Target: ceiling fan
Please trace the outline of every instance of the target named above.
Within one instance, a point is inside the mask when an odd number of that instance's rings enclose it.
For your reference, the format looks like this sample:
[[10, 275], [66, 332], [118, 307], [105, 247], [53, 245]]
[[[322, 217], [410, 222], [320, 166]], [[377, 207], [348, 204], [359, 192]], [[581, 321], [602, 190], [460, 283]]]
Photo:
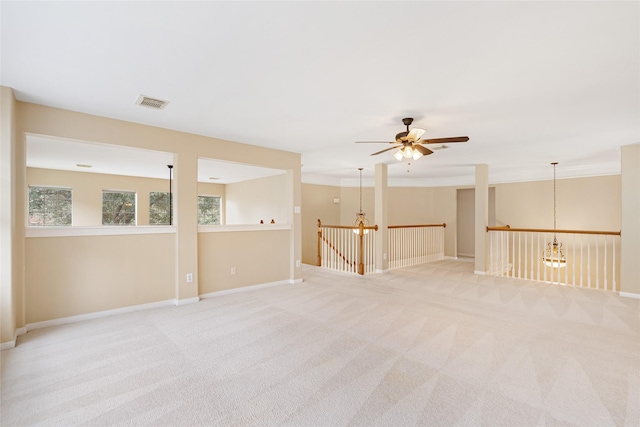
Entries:
[[[411, 159], [416, 160], [423, 156], [432, 154], [433, 151], [423, 146], [426, 144], [442, 144], [462, 142], [466, 142], [470, 139], [467, 136], [429, 139], [420, 139], [427, 131], [419, 128], [408, 129], [413, 122], [413, 118], [405, 118], [401, 120], [406, 127], [406, 131], [398, 133], [394, 142], [380, 141], [357, 141], [357, 143], [383, 143], [394, 144], [393, 146], [371, 154], [371, 156], [377, 155], [395, 149], [399, 150], [393, 156], [399, 161], [403, 159]], [[441, 148], [447, 147], [443, 145]]]

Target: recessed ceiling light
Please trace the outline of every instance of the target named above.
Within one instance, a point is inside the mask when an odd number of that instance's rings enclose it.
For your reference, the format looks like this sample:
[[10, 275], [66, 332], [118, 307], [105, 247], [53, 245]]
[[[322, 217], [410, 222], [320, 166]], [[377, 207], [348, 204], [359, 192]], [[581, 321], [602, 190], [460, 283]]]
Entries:
[[76, 164], [77, 167], [84, 168], [91, 168], [92, 166], [93, 165], [85, 164]]

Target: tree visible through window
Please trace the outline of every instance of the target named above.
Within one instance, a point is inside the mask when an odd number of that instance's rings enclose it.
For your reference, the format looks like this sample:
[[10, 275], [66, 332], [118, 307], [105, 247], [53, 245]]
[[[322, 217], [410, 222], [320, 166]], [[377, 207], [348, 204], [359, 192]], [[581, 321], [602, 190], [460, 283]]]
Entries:
[[72, 191], [68, 188], [58, 188], [29, 186], [28, 226], [68, 226], [72, 225]]
[[102, 225], [136, 225], [136, 220], [135, 214], [136, 212], [136, 192], [112, 191], [103, 190], [103, 202]]
[[218, 196], [198, 196], [198, 225], [220, 225], [221, 223], [220, 207], [221, 203], [221, 198]]
[[169, 192], [150, 192], [149, 199], [150, 203], [149, 212], [149, 224], [162, 225], [169, 225], [170, 221], [169, 222], [170, 216], [169, 215], [170, 209]]

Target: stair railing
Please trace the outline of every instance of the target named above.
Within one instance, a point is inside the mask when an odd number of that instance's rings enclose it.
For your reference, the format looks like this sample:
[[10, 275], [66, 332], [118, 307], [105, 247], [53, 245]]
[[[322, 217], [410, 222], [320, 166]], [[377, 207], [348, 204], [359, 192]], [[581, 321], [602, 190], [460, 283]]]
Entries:
[[[620, 268], [619, 256], [621, 231], [564, 230], [520, 228], [503, 227], [487, 227], [489, 246], [489, 262], [488, 273], [492, 275], [510, 277], [590, 288], [618, 291]], [[546, 265], [544, 255], [549, 243], [553, 242], [554, 232], [566, 258], [566, 265], [561, 267]]]
[[344, 272], [363, 275], [373, 273], [375, 269], [375, 233], [379, 226], [366, 226], [362, 223], [356, 226], [323, 225], [318, 218], [317, 265], [321, 267]]

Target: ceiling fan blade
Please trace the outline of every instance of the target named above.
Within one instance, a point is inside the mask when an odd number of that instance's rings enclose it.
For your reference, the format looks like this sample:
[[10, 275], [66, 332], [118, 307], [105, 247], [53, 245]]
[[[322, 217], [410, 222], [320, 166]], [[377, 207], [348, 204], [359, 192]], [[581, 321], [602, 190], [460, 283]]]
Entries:
[[398, 145], [376, 152], [377, 153], [372, 153], [371, 156], [372, 156], [383, 153], [387, 151], [395, 149], [400, 147], [403, 145]]
[[395, 144], [398, 142], [394, 141], [357, 141], [354, 143], [380, 143]]
[[422, 136], [426, 133], [426, 129], [417, 128], [413, 128], [409, 133], [407, 136], [408, 139], [414, 141], [419, 141]]
[[424, 156], [428, 155], [433, 154], [433, 151], [419, 144], [415, 144], [414, 147], [417, 151], [418, 151]]
[[468, 136], [464, 136], [460, 137], [439, 138], [431, 139], [424, 139], [418, 142], [421, 144], [442, 144], [447, 143], [466, 142], [470, 139], [469, 138]]

